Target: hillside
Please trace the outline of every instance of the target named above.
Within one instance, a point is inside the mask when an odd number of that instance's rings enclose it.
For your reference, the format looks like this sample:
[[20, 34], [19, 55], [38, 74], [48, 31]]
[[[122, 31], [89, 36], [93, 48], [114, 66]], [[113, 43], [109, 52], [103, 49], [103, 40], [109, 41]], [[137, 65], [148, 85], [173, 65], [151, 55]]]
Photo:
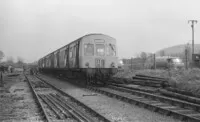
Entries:
[[[173, 55], [183, 53], [186, 45], [177, 45], [175, 46], [174, 46], [162, 49], [156, 52], [156, 55], [160, 55], [161, 52], [164, 51], [164, 54], [167, 55]], [[195, 44], [194, 48], [195, 46], [195, 53], [200, 53], [200, 44]], [[192, 49], [192, 45], [190, 43], [189, 48]], [[191, 49], [190, 52], [192, 52]]]

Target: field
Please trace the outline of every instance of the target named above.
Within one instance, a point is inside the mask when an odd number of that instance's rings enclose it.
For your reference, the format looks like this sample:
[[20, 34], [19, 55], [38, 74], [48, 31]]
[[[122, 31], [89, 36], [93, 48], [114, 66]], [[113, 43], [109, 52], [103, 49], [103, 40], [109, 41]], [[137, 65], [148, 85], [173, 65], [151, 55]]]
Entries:
[[117, 78], [123, 78], [127, 80], [125, 81], [131, 80], [134, 75], [135, 77], [135, 74], [141, 74], [145, 75], [154, 76], [160, 77], [167, 78], [171, 87], [180, 89], [181, 90], [185, 90], [196, 94], [200, 94], [200, 69], [194, 68], [193, 69], [183, 70], [169, 70], [171, 71], [163, 70], [148, 70], [150, 69], [142, 70], [126, 70], [118, 72], [114, 77]]

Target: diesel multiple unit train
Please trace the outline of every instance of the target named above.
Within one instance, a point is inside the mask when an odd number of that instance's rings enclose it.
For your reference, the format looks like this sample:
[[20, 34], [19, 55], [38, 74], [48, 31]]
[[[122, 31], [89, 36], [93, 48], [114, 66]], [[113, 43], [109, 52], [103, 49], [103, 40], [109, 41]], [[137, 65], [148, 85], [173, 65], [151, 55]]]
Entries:
[[117, 72], [118, 62], [116, 43], [116, 39], [113, 38], [109, 36], [102, 34], [88, 34], [62, 47], [40, 59], [39, 58], [38, 64], [40, 73], [41, 72], [50, 73], [63, 76], [64, 77], [76, 78], [83, 79], [79, 81], [85, 83], [83, 84], [88, 84], [95, 83], [99, 82], [105, 84], [106, 82], [110, 77], [111, 76]]

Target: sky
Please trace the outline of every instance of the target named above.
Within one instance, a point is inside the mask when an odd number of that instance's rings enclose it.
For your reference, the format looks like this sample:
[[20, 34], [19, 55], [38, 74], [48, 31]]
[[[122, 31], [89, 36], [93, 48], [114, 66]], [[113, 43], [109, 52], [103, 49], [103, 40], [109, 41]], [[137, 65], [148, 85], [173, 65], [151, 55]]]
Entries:
[[[146, 52], [153, 53], [161, 49], [180, 44], [192, 43], [191, 25], [187, 20], [200, 20], [200, 1], [198, 0], [0, 0], [0, 50], [4, 52], [6, 58], [11, 56], [17, 59], [17, 57], [22, 57], [26, 63], [30, 63], [38, 60], [38, 59], [80, 37], [90, 33], [100, 33], [108, 35], [117, 39], [118, 55], [119, 58], [127, 58], [134, 57], [141, 52]], [[200, 44], [200, 21], [195, 26], [195, 43]]]

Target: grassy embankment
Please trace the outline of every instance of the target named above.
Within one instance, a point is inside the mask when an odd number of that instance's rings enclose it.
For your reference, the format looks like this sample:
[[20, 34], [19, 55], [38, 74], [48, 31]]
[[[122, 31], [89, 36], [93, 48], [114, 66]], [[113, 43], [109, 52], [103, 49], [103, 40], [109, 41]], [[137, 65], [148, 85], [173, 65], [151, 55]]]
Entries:
[[113, 77], [118, 78], [124, 78], [126, 82], [130, 81], [135, 74], [142, 74], [146, 75], [153, 76], [161, 77], [169, 79], [169, 83], [171, 87], [180, 89], [181, 90], [185, 90], [196, 94], [200, 94], [200, 69], [194, 68], [195, 69], [181, 70], [173, 70], [169, 71], [163, 70], [142, 70], [132, 71], [128, 70], [121, 72], [119, 72]]

